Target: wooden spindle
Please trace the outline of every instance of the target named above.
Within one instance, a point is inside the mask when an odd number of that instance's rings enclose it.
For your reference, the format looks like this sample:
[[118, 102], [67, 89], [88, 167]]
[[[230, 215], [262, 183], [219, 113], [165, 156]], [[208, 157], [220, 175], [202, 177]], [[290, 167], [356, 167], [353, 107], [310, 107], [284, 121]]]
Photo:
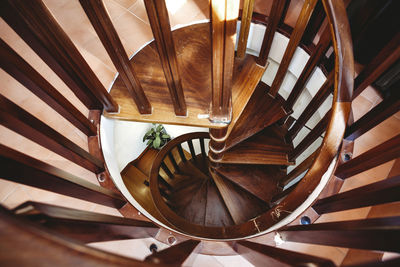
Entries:
[[188, 140], [187, 143], [189, 147], [189, 148], [192, 158], [195, 162], [197, 161], [196, 156], [196, 152], [195, 152], [192, 140]]
[[103, 161], [95, 157], [74, 143], [64, 136], [47, 125], [0, 94], [0, 124], [24, 136], [67, 159], [95, 173], [99, 173], [104, 171], [104, 165]]
[[390, 217], [349, 221], [344, 221], [303, 225], [290, 226], [279, 231], [279, 234], [284, 241], [298, 242], [341, 247], [362, 249], [383, 251], [400, 252], [400, 246], [397, 244], [400, 239], [400, 216], [397, 217]]
[[400, 201], [400, 176], [395, 176], [397, 177], [388, 178], [384, 180], [370, 184], [338, 194], [318, 200], [312, 207], [319, 214], [341, 211], [351, 209], [364, 207]]
[[171, 247], [163, 250], [159, 252], [156, 252], [151, 255], [145, 258], [145, 262], [150, 262], [158, 264], [168, 264], [176, 266], [180, 266], [192, 253], [196, 248], [199, 245], [200, 241], [196, 240], [187, 240]]
[[168, 157], [171, 162], [172, 163], [176, 173], [179, 173], [180, 171], [180, 169], [171, 151], [168, 153]]
[[315, 151], [309, 156], [300, 164], [288, 174], [282, 178], [279, 182], [279, 186], [283, 188], [300, 175], [310, 168], [316, 156], [319, 152], [319, 149], [318, 149]]
[[118, 209], [127, 203], [119, 194], [107, 189], [103, 188], [43, 162], [9, 148], [0, 144], [0, 164], [3, 168], [0, 168], [0, 177], [7, 180], [35, 187], [68, 196], [96, 203], [107, 206], [113, 207]]
[[201, 150], [202, 156], [204, 158], [208, 157], [207, 156], [205, 149], [205, 147], [204, 138], [199, 138]]
[[346, 129], [345, 135], [345, 139], [354, 141], [356, 139], [382, 122], [400, 110], [400, 90], [396, 89], [395, 88], [395, 92], [380, 103], [368, 112]]
[[151, 27], [164, 73], [174, 107], [175, 114], [179, 116], [187, 116], [187, 111], [178, 64], [177, 59], [168, 13], [165, 2], [164, 0], [145, 0], [144, 2]]
[[331, 36], [330, 29], [327, 27], [324, 31], [315, 49], [311, 55], [299, 78], [297, 80], [295, 85], [286, 101], [285, 106], [285, 110], [290, 113], [291, 113], [294, 105], [305, 88], [306, 84], [314, 70], [317, 64], [321, 59], [329, 46], [331, 42]]
[[288, 188], [281, 192], [276, 195], [273, 196], [271, 200], [271, 203], [277, 202], [279, 200], [285, 197], [291, 193], [296, 187], [300, 182], [301, 181], [299, 181], [295, 183]]
[[161, 162], [161, 165], [160, 165], [162, 169], [167, 175], [171, 180], [172, 178], [173, 180], [174, 176], [168, 167], [164, 162]]
[[332, 267], [336, 266], [331, 260], [292, 251], [247, 241], [240, 241], [236, 243], [236, 251], [248, 261], [255, 266], [299, 266], [322, 266], [326, 267], [330, 266]]
[[86, 243], [116, 240], [133, 239], [154, 237], [158, 231], [158, 227], [154, 224], [150, 222], [102, 214], [58, 206], [30, 201], [24, 203], [13, 209], [13, 213], [40, 224], [47, 229], [59, 233], [63, 235]]
[[236, 36], [236, 25], [238, 14], [239, 4], [238, 0], [229, 1], [221, 0], [211, 0], [211, 35], [212, 53], [211, 57], [212, 61], [212, 69], [211, 73], [212, 87], [212, 97], [210, 119], [212, 122], [229, 123], [232, 115], [232, 91], [232, 77], [233, 73]]
[[321, 136], [321, 135], [326, 129], [328, 125], [331, 118], [332, 110], [329, 110], [316, 126], [312, 130], [295, 148], [292, 152], [289, 157], [291, 161], [294, 160], [310, 146], [317, 138]]
[[325, 17], [325, 13], [322, 1], [318, 1], [316, 5], [309, 21], [306, 29], [304, 32], [301, 43], [307, 46], [313, 45], [313, 41], [315, 37], [320, 29], [324, 21]]
[[182, 147], [181, 144], [178, 144], [177, 147], [180, 157], [182, 161], [182, 162], [186, 162], [187, 160]]
[[236, 54], [238, 58], [243, 58], [246, 52], [249, 32], [250, 26], [251, 24], [254, 5], [254, 0], [244, 0], [243, 5], [241, 21], [241, 24], [239, 36], [237, 49], [237, 53]]
[[392, 138], [385, 142], [367, 151], [353, 159], [352, 159], [337, 167], [335, 175], [340, 178], [345, 179], [357, 174], [365, 171], [375, 167], [399, 157], [400, 157], [400, 133]]
[[400, 33], [397, 33], [389, 43], [379, 52], [377, 56], [373, 58], [369, 64], [365, 66], [361, 73], [357, 76], [354, 82], [354, 87], [353, 100], [359, 95], [373, 82], [382, 74], [394, 63], [400, 58]]
[[290, 38], [289, 43], [286, 49], [283, 57], [280, 63], [278, 71], [271, 86], [269, 93], [271, 96], [275, 97], [280, 88], [287, 71], [292, 58], [297, 47], [302, 37], [304, 31], [307, 25], [309, 19], [316, 4], [317, 0], [306, 0], [303, 5], [303, 7], [300, 14]]
[[285, 139], [289, 141], [294, 139], [307, 122], [318, 109], [326, 99], [333, 90], [334, 75], [334, 71], [329, 73], [329, 74], [325, 82], [299, 117], [295, 124], [290, 129], [286, 135]]
[[160, 185], [160, 189], [161, 187], [164, 191], [168, 191], [172, 190], [172, 188], [170, 184], [160, 175], [158, 177], [158, 181]]
[[286, 1], [278, 0], [274, 0], [272, 4], [271, 10], [267, 27], [264, 36], [259, 56], [256, 61], [258, 65], [264, 66], [266, 65], [268, 58], [268, 57], [273, 40], [276, 31], [278, 27], [279, 22], [283, 14], [283, 13], [286, 3], [290, 2], [290, 0], [284, 0]]
[[151, 114], [152, 110], [151, 106], [145, 95], [139, 80], [136, 75], [123, 46], [104, 5], [103, 1], [95, 0], [80, 0], [81, 5], [92, 24], [103, 45], [108, 53], [113, 63], [120, 75], [124, 84], [131, 95], [136, 104], [138, 109], [141, 114]]
[[109, 94], [77, 49], [73, 43], [57, 22], [41, 0], [23, 1], [25, 0], [7, 0], [0, 3], [0, 8], [1, 16], [7, 23], [42, 59], [64, 82], [85, 105], [90, 109], [104, 109], [109, 112], [118, 112], [118, 106]]
[[60, 93], [45, 79], [9, 46], [2, 40], [0, 40], [0, 56], [2, 59], [0, 63], [1, 68], [23, 85], [52, 108], [86, 135], [92, 136], [97, 134], [97, 130], [94, 124], [92, 123]]

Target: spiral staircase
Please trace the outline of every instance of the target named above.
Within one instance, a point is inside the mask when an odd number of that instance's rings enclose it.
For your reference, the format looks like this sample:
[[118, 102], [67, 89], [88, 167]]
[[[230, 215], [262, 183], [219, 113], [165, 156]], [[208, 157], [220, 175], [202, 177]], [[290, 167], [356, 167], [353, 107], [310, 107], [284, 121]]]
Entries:
[[[12, 138], [0, 144], [1, 179], [53, 192], [67, 197], [64, 205], [55, 205], [49, 201], [22, 201], [12, 208], [1, 206], [0, 260], [3, 265], [82, 265], [187, 266], [207, 264], [207, 257], [228, 257], [240, 255], [242, 263], [258, 266], [339, 265], [330, 249], [347, 248], [346, 262], [362, 266], [395, 266], [399, 264], [400, 219], [399, 215], [400, 185], [399, 173], [400, 139], [399, 132], [359, 153], [356, 144], [367, 132], [379, 128], [389, 118], [397, 116], [400, 107], [399, 80], [400, 34], [387, 34], [388, 41], [366, 60], [356, 53], [359, 63], [355, 80], [352, 38], [356, 49], [361, 46], [367, 28], [383, 19], [374, 8], [390, 13], [399, 3], [378, 4], [372, 0], [363, 16], [352, 16], [350, 29], [346, 12], [354, 11], [357, 1], [324, 0], [286, 1], [272, 0], [265, 3], [250, 0], [238, 1], [211, 1], [209, 5], [210, 19], [177, 27], [171, 30], [169, 13], [164, 0], [144, 0], [154, 40], [144, 45], [129, 58], [113, 22], [112, 11], [99, 0], [79, 0], [80, 5], [118, 72], [109, 90], [105, 89], [95, 72], [42, 1], [5, 0], [0, 3], [3, 26], [8, 25], [73, 92], [72, 97], [58, 88], [29, 63], [29, 59], [16, 52], [18, 45], [1, 36], [1, 68], [11, 77], [48, 105], [65, 123], [65, 129], [80, 132], [86, 140], [77, 142], [34, 115], [34, 103], [15, 103], [11, 100], [18, 88], [3, 90], [0, 96], [0, 121], [3, 134]], [[210, 131], [188, 133], [175, 137], [159, 151], [147, 148], [120, 172], [113, 165], [114, 157], [109, 152], [108, 124], [118, 120], [159, 123], [201, 127]], [[131, 259], [84, 244], [117, 240], [137, 240], [150, 237], [167, 248], [159, 251], [153, 243], [145, 256], [136, 254]], [[381, 90], [382, 101], [363, 114], [350, 107], [370, 85]], [[33, 152], [15, 148], [14, 134], [17, 141], [24, 137], [62, 158], [60, 162], [45, 161]], [[385, 164], [391, 166], [386, 175], [367, 183], [346, 184]], [[111, 208], [114, 216], [66, 203], [71, 197]], [[361, 219], [352, 215], [363, 207], [370, 211]], [[265, 6], [269, 6], [267, 15], [256, 13]], [[346, 220], [334, 218], [340, 212], [346, 213]], [[84, 170], [79, 177], [75, 174], [76, 166]], [[80, 104], [71, 103], [71, 98], [79, 98]], [[95, 177], [97, 184], [92, 182], [84, 175]], [[205, 257], [201, 263], [195, 261], [196, 256]], [[391, 253], [388, 260], [382, 260], [385, 253]], [[287, 22], [287, 17], [295, 17], [294, 23]], [[300, 247], [284, 246], [295, 243]]]

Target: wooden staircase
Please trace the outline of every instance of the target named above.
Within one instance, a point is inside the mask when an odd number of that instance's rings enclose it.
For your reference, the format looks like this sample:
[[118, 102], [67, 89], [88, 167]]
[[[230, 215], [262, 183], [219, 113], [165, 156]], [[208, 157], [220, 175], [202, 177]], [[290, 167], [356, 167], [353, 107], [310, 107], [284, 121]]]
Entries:
[[[0, 144], [1, 179], [41, 189], [108, 207], [120, 212], [124, 217], [108, 215], [33, 201], [27, 201], [12, 209], [0, 206], [0, 265], [50, 265], [69, 266], [76, 264], [91, 266], [166, 266], [189, 265], [189, 259], [197, 254], [214, 255], [240, 255], [256, 266], [307, 265], [336, 266], [331, 260], [281, 248], [278, 241], [387, 252], [399, 253], [400, 221], [398, 214], [362, 220], [319, 222], [320, 215], [386, 204], [398, 205], [400, 193], [399, 168], [393, 168], [387, 179], [339, 193], [345, 180], [400, 157], [400, 135], [395, 136], [352, 159], [354, 141], [399, 110], [397, 83], [389, 88], [385, 100], [355, 122], [350, 115], [354, 76], [351, 38], [344, 2], [333, 0], [305, 0], [296, 23], [287, 34], [290, 38], [274, 80], [270, 86], [261, 81], [267, 66], [274, 34], [288, 29], [283, 22], [291, 1], [272, 0], [271, 16], [262, 18], [252, 12], [255, 1], [245, 0], [243, 4], [240, 34], [235, 57], [235, 36], [239, 2], [212, 0], [210, 4], [211, 22], [191, 25], [172, 31], [165, 1], [144, 0], [149, 21], [155, 39], [129, 59], [104, 3], [96, 0], [78, 0], [119, 74], [109, 93], [104, 87], [42, 0], [3, 0], [0, 6], [1, 17], [62, 80], [80, 100], [88, 111], [86, 115], [73, 105], [5, 41], [0, 40], [1, 68], [84, 134], [89, 149], [79, 146], [3, 95], [0, 95], [0, 124], [91, 173], [99, 180], [99, 186], [60, 168], [4, 144]], [[127, 194], [110, 174], [107, 155], [102, 150], [100, 116], [112, 119], [206, 127], [210, 132], [195, 132], [179, 136], [168, 143], [159, 151], [148, 149], [123, 169], [121, 175]], [[86, 246], [90, 242], [138, 239], [152, 237], [171, 246], [139, 260], [123, 257]], [[398, 61], [400, 54], [399, 34], [396, 34], [355, 79], [355, 95], [359, 94]], [[311, 56], [288, 97], [284, 98], [279, 92], [297, 48], [305, 45]], [[291, 116], [308, 80], [318, 64], [325, 66], [327, 79], [297, 119]], [[259, 56], [246, 54], [247, 40], [252, 21], [267, 24]], [[331, 109], [311, 128], [306, 124], [332, 92], [334, 96]], [[399, 257], [379, 264], [390, 267], [399, 264]], [[314, 46], [313, 39], [318, 35], [320, 40]], [[302, 129], [308, 133], [299, 140]], [[210, 139], [209, 148], [205, 146], [205, 139]]]

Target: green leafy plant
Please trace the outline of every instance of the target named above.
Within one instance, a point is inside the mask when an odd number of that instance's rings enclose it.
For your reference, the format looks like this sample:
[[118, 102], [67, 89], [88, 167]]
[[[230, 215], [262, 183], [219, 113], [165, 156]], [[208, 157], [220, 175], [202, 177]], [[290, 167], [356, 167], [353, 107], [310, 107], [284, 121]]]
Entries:
[[144, 143], [147, 139], [148, 140], [146, 145], [152, 147], [156, 149], [159, 149], [169, 141], [171, 140], [171, 139], [170, 135], [168, 135], [163, 125], [159, 124], [154, 124], [153, 122], [153, 127], [145, 134], [143, 138]]

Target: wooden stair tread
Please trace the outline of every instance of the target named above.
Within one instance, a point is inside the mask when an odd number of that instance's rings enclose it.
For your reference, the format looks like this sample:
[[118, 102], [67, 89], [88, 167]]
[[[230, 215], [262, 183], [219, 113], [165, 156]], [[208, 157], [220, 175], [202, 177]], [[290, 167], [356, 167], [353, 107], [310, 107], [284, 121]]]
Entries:
[[283, 165], [294, 165], [294, 162], [289, 162], [288, 155], [293, 149], [292, 143], [286, 143], [279, 126], [275, 125], [271, 125], [255, 135], [234, 146], [225, 152], [220, 163], [249, 164]]
[[189, 221], [195, 224], [204, 225], [205, 221], [206, 214], [207, 198], [207, 182], [209, 181], [204, 181], [198, 191], [193, 195], [192, 194], [192, 199], [190, 202], [186, 207], [182, 213], [182, 216], [188, 220]]
[[169, 225], [163, 217], [159, 212], [154, 203], [151, 196], [150, 188], [144, 184], [144, 181], [148, 180], [148, 177], [136, 167], [128, 163], [128, 166], [124, 169], [124, 173], [121, 173], [123, 181], [125, 185], [130, 193], [141, 206], [153, 216], [162, 222]]
[[280, 166], [266, 165], [224, 165], [219, 166], [216, 170], [217, 172], [227, 179], [266, 202], [269, 203], [274, 195], [276, 195], [283, 190], [278, 185], [280, 178], [286, 174], [286, 171], [280, 168]]
[[269, 205], [255, 196], [249, 193], [230, 181], [214, 171], [210, 171], [211, 174], [219, 192], [220, 193], [225, 204], [228, 209], [231, 216], [235, 224], [243, 223], [259, 215], [268, 209]]
[[234, 225], [234, 222], [215, 184], [213, 180], [209, 179], [207, 186], [207, 201], [205, 221], [205, 226], [223, 227], [227, 226]]
[[259, 132], [268, 126], [274, 123], [285, 116], [287, 115], [283, 107], [284, 105], [284, 99], [278, 94], [275, 99], [267, 93], [270, 89], [268, 85], [260, 81], [256, 87], [241, 115], [233, 125], [226, 142], [226, 150], [233, 146], [250, 137]]
[[193, 197], [193, 196], [200, 188], [203, 185], [204, 181], [195, 181], [194, 183], [178, 190], [173, 192], [170, 197], [168, 203], [169, 205], [176, 213], [181, 215], [186, 206], [190, 203]]

